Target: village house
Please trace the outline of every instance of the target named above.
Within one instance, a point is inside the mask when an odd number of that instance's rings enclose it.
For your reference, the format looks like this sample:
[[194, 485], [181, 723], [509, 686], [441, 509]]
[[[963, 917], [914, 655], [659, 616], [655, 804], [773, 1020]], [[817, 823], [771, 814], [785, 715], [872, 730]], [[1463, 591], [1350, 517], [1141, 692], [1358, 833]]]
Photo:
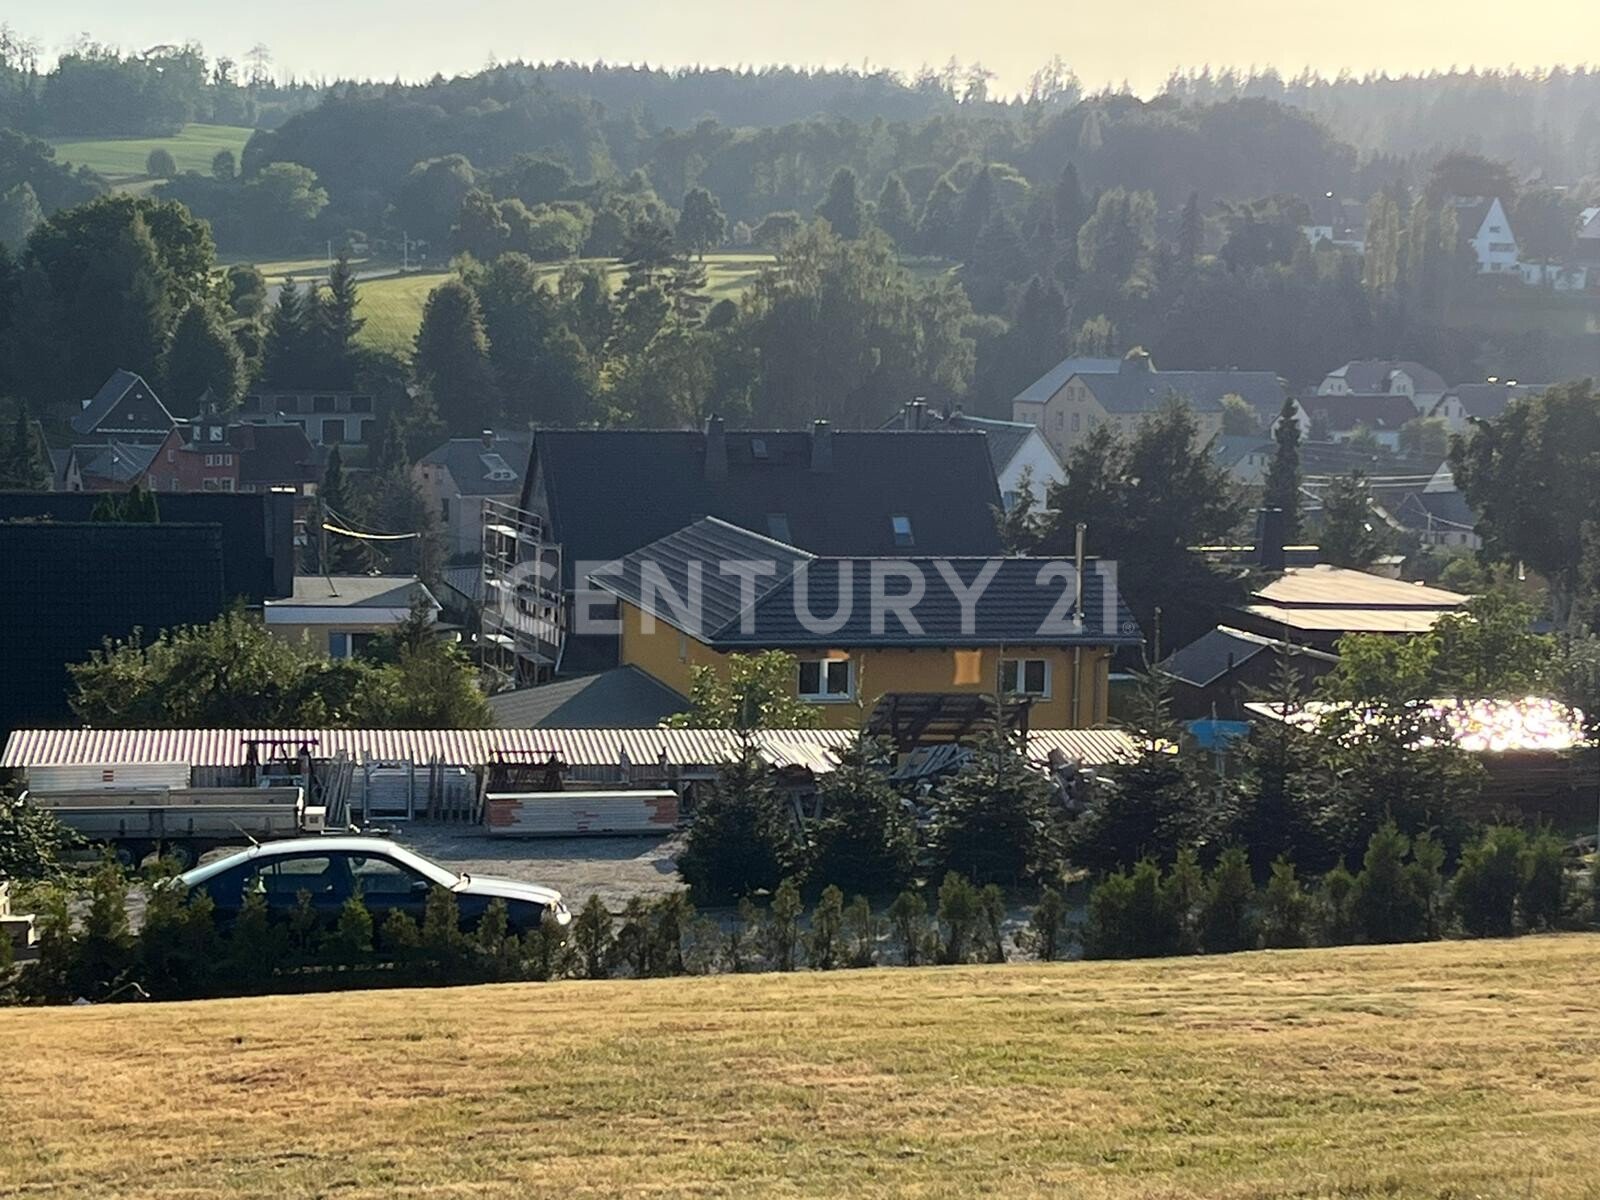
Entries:
[[338, 391], [301, 391], [274, 389], [248, 393], [242, 401], [236, 418], [243, 423], [260, 425], [287, 424], [299, 426], [315, 448], [325, 449], [334, 445], [361, 446], [370, 445], [378, 433], [374, 396], [365, 393]]
[[1391, 394], [1405, 396], [1411, 401], [1416, 415], [1425, 416], [1430, 414], [1448, 389], [1442, 376], [1422, 364], [1410, 361], [1380, 360], [1353, 360], [1329, 372], [1315, 390], [1318, 396], [1334, 396]]
[[493, 522], [483, 564], [482, 615], [489, 665], [520, 684], [600, 671], [618, 665], [616, 639], [568, 635], [578, 602], [603, 608], [616, 602], [608, 593], [593, 594], [578, 564], [611, 562], [709, 515], [813, 554], [866, 557], [912, 553], [946, 557], [987, 557], [1002, 552], [993, 512], [1002, 504], [986, 436], [975, 432], [836, 431], [824, 420], [808, 431], [730, 430], [715, 416], [702, 430], [536, 430], [517, 511]]
[[438, 621], [441, 607], [427, 587], [416, 576], [317, 576], [296, 576], [291, 596], [264, 602], [264, 617], [267, 630], [289, 641], [308, 641], [314, 649], [338, 660], [358, 656], [376, 635], [392, 632], [406, 621], [417, 601], [426, 605], [432, 621]]
[[[1116, 647], [1141, 643], [1139, 630], [1110, 579], [1093, 560], [1085, 563], [1081, 628], [1066, 619], [1076, 594], [1047, 560], [993, 556], [936, 560], [921, 553], [866, 557], [822, 557], [714, 518], [704, 518], [636, 550], [589, 581], [618, 600], [618, 661], [687, 696], [696, 667], [722, 668], [733, 654], [779, 649], [796, 656], [795, 696], [816, 705], [824, 727], [877, 729], [902, 738], [927, 732], [910, 726], [993, 712], [995, 695], [1027, 708], [1026, 723], [1031, 728], [1088, 728], [1107, 720], [1109, 663]], [[904, 601], [904, 608], [874, 603], [885, 594]], [[969, 607], [960, 597], [965, 588], [973, 589]]]
[[453, 438], [423, 455], [413, 469], [413, 475], [439, 515], [450, 561], [475, 560], [482, 554], [484, 500], [515, 504], [520, 495], [532, 441], [532, 433], [502, 434], [486, 431], [477, 438]]
[[883, 428], [910, 431], [966, 431], [986, 434], [990, 458], [1006, 512], [1015, 507], [1028, 480], [1034, 506], [1041, 509], [1047, 507], [1049, 488], [1065, 482], [1065, 469], [1038, 429], [1031, 423], [978, 417], [963, 413], [959, 406], [952, 411], [940, 412], [918, 399], [907, 404]]
[[1351, 394], [1305, 396], [1301, 402], [1308, 413], [1317, 437], [1337, 443], [1350, 441], [1364, 432], [1372, 435], [1378, 444], [1391, 451], [1399, 450], [1400, 430], [1419, 416], [1410, 397], [1400, 393]]
[[1278, 419], [1285, 397], [1283, 383], [1273, 372], [1230, 370], [1194, 371], [1158, 371], [1148, 353], [1137, 349], [1120, 359], [1066, 359], [1012, 399], [1012, 420], [1037, 427], [1059, 460], [1066, 462], [1073, 449], [1103, 425], [1128, 438], [1145, 418], [1159, 411], [1170, 398], [1180, 399], [1192, 409], [1197, 425], [1197, 441], [1202, 445], [1221, 432], [1225, 398], [1236, 395], [1251, 407], [1263, 429]]
[[1277, 578], [1255, 590], [1246, 603], [1233, 611], [1227, 621], [1228, 626], [1265, 637], [1332, 652], [1346, 633], [1407, 635], [1427, 632], [1442, 615], [1461, 610], [1470, 597], [1443, 589], [1383, 577], [1366, 572], [1326, 565], [1286, 568]]
[[1460, 237], [1472, 250], [1480, 274], [1518, 274], [1520, 263], [1518, 244], [1501, 200], [1496, 197], [1459, 197], [1451, 197], [1450, 204], [1454, 208]]

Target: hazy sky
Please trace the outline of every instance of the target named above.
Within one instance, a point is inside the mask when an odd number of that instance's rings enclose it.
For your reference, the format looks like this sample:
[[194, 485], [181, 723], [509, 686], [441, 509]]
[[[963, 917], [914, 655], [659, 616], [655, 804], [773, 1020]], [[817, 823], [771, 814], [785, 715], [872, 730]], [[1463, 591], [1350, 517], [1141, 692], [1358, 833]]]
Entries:
[[1288, 0], [1128, 0], [1090, 5], [1067, 0], [669, 0], [531, 0], [272, 0], [264, 4], [225, 4], [212, 0], [63, 0], [13, 7], [7, 20], [39, 41], [50, 58], [82, 32], [132, 50], [163, 41], [200, 40], [210, 54], [240, 55], [257, 41], [271, 47], [277, 70], [312, 76], [347, 75], [414, 78], [475, 69], [495, 57], [728, 64], [782, 61], [834, 66], [870, 63], [909, 71], [921, 64], [976, 60], [998, 73], [1004, 90], [1021, 88], [1033, 70], [1057, 53], [1091, 86], [1128, 79], [1142, 93], [1157, 87], [1174, 66], [1270, 64], [1291, 75], [1307, 64], [1328, 74], [1344, 68], [1398, 72], [1457, 66], [1571, 64], [1600, 51], [1600, 4], [1593, 0], [1340, 0], [1315, 4]]

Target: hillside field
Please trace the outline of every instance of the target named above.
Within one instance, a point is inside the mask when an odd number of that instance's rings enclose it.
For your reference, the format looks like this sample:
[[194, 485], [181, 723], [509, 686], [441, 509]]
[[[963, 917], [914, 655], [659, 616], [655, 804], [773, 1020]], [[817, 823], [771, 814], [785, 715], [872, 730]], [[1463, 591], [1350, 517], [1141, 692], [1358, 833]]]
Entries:
[[1568, 936], [1167, 960], [522, 985], [134, 1006], [2, 1011], [0, 1195], [277, 1197], [766, 1196], [1070, 1196], [1092, 1200], [1205, 1197], [1575, 1198], [1600, 1195], [1600, 998], [1594, 987], [1600, 937]]
[[174, 137], [136, 138], [52, 139], [58, 161], [87, 166], [119, 186], [146, 179], [146, 158], [155, 148], [165, 148], [171, 153], [179, 171], [210, 172], [212, 159], [219, 150], [230, 149], [238, 158], [253, 131], [248, 127], [190, 124]]

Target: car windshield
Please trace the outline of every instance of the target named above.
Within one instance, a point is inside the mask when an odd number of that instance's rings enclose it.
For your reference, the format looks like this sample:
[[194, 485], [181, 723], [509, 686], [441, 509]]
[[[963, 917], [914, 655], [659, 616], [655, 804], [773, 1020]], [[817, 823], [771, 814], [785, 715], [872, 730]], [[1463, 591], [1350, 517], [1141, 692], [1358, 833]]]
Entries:
[[398, 863], [409, 867], [439, 886], [451, 888], [459, 883], [461, 876], [454, 872], [401, 846], [392, 844], [384, 848], [384, 854]]

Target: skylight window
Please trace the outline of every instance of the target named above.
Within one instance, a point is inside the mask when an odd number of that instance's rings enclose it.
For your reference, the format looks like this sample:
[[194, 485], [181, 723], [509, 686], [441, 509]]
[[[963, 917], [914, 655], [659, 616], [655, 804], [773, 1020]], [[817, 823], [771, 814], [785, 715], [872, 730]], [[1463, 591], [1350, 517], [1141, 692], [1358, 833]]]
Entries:
[[898, 547], [910, 547], [915, 544], [911, 521], [909, 517], [903, 514], [896, 514], [891, 516], [891, 522], [894, 540], [894, 544]]
[[516, 479], [516, 474], [499, 453], [487, 453], [479, 456], [485, 468], [485, 478], [494, 481], [508, 481]]

